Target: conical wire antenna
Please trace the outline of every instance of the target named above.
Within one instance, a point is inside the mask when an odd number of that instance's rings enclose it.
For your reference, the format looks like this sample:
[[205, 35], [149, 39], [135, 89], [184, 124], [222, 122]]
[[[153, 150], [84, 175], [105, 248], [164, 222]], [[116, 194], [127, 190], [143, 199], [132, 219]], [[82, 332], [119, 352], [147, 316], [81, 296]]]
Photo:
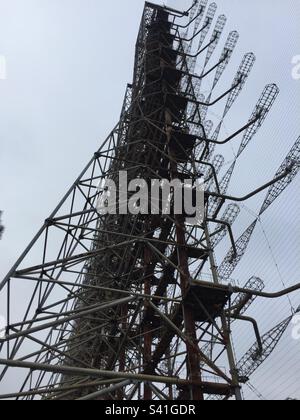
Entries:
[[[258, 131], [261, 127], [267, 116], [279, 93], [279, 90], [276, 84], [272, 84], [266, 86], [249, 120], [249, 126], [244, 135], [237, 155], [233, 163], [224, 177], [221, 182], [220, 186], [220, 190], [222, 194], [226, 194], [232, 178], [236, 164], [238, 159], [252, 140]], [[210, 214], [216, 214], [213, 212], [217, 211], [219, 203], [221, 202], [221, 199], [215, 198], [210, 200]], [[219, 131], [217, 131], [221, 129], [221, 123], [220, 123], [214, 135], [217, 139], [219, 136]], [[210, 159], [215, 147], [214, 145], [210, 150], [209, 154], [206, 158]]]
[[[270, 188], [259, 215], [260, 216], [273, 204], [293, 181], [299, 172], [300, 168], [299, 160], [300, 152], [300, 138], [298, 138], [292, 149], [276, 174], [274, 180], [278, 177], [287, 173], [287, 175], [279, 181], [274, 183]], [[233, 248], [230, 250], [219, 268], [219, 276], [223, 279], [228, 279], [232, 274], [245, 254], [259, 219], [258, 217], [245, 231], [236, 243], [237, 254], [236, 256]], [[210, 214], [216, 210], [217, 202], [211, 201]], [[224, 185], [228, 184], [228, 178], [224, 181]], [[229, 178], [231, 177], [230, 172], [227, 174]], [[229, 171], [233, 170], [231, 167]]]
[[[233, 314], [243, 315], [249, 308], [252, 304], [258, 297], [255, 295], [251, 295], [244, 293], [239, 293], [235, 299], [233, 300], [232, 305], [233, 308], [238, 308], [233, 311]], [[254, 276], [249, 279], [247, 283], [245, 284], [244, 289], [248, 290], [252, 290], [257, 292], [261, 292], [265, 289], [265, 284], [263, 280], [258, 277]]]
[[[196, 18], [193, 32], [193, 36], [194, 36], [198, 33], [200, 25], [202, 21], [205, 11], [208, 1], [209, 0], [203, 0], [199, 2], [199, 7], [197, 13], [197, 18]], [[192, 41], [189, 45], [188, 52], [189, 53], [191, 52], [192, 48]]]
[[204, 66], [203, 71], [204, 72], [216, 48], [222, 35], [224, 29], [227, 21], [227, 17], [224, 15], [220, 15], [222, 16], [219, 16], [215, 27], [209, 43], [210, 44], [208, 48]]
[[[221, 120], [215, 131], [214, 135], [212, 140], [217, 141], [226, 117], [228, 113], [238, 98], [244, 87], [252, 69], [256, 60], [254, 53], [247, 53], [244, 57], [234, 78], [232, 85], [225, 107]], [[212, 158], [216, 145], [211, 145], [208, 156], [206, 156], [206, 160], [208, 161]], [[208, 110], [208, 106], [203, 105], [202, 110], [204, 119], [207, 114]]]
[[[221, 221], [222, 221], [231, 226], [234, 224], [238, 217], [241, 211], [240, 207], [236, 204], [229, 204], [225, 210], [223, 216], [222, 214]], [[216, 230], [212, 233], [211, 242], [213, 248], [216, 248], [226, 236], [227, 234], [227, 230], [226, 225], [220, 225], [220, 226], [216, 228]]]
[[287, 329], [293, 317], [291, 316], [286, 319], [273, 328], [261, 337], [262, 346], [262, 350], [259, 349], [256, 342], [241, 359], [237, 364], [241, 381], [245, 383], [249, 381], [250, 376], [259, 369], [260, 366], [270, 357], [277, 347], [280, 341]]
[[226, 68], [229, 63], [233, 53], [235, 49], [239, 39], [239, 33], [236, 31], [232, 31], [228, 36], [225, 46], [223, 50], [220, 58], [219, 61], [220, 64], [218, 65], [212, 87], [211, 93], [212, 93], [222, 76]]
[[[206, 15], [202, 25], [202, 29], [197, 32], [200, 32], [200, 37], [198, 43], [197, 51], [200, 51], [203, 44], [210, 29], [217, 10], [217, 6], [216, 3], [211, 3], [209, 7]], [[190, 69], [195, 69], [196, 64], [198, 57], [199, 56], [194, 56], [196, 57], [191, 58], [188, 60]], [[191, 44], [189, 44], [189, 46], [191, 52]]]
[[227, 114], [235, 102], [237, 98], [241, 92], [246, 82], [255, 63], [256, 59], [255, 55], [252, 53], [247, 53], [244, 57], [242, 62], [238, 70], [233, 82], [232, 86], [236, 86], [230, 94], [228, 98], [224, 113], [224, 117]]
[[218, 270], [218, 274], [221, 281], [225, 281], [229, 279], [237, 267], [241, 260], [245, 254], [253, 234], [258, 221], [256, 219], [245, 231], [241, 236], [236, 242], [236, 248], [237, 252], [236, 255], [233, 248], [229, 251], [224, 260], [220, 266]]
[[263, 204], [260, 213], [260, 217], [267, 210], [278, 197], [282, 194], [295, 178], [298, 174], [300, 170], [300, 136], [295, 143], [287, 156], [277, 172], [275, 178], [280, 175], [284, 173], [288, 168], [290, 171], [285, 178], [271, 186], [269, 190], [266, 198]]
[[250, 126], [245, 133], [241, 144], [238, 153], [237, 157], [239, 157], [251, 141], [260, 128], [267, 117], [279, 93], [279, 89], [277, 85], [271, 84], [266, 86], [252, 114], [249, 120], [250, 124], [252, 120], [256, 122]]
[[205, 178], [209, 180], [207, 181], [206, 182], [206, 190], [210, 190], [213, 184], [214, 186], [216, 182], [216, 181], [215, 177], [219, 174], [225, 162], [225, 159], [223, 155], [216, 155], [213, 160], [212, 165], [214, 169], [214, 170], [211, 168], [209, 168], [207, 174], [205, 174]]

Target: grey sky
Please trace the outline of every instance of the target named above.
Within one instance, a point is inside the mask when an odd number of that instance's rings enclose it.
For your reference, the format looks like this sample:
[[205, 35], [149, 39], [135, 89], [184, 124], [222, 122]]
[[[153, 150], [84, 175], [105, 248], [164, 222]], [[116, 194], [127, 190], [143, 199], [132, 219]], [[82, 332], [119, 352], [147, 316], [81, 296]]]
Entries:
[[[3, 219], [6, 229], [0, 245], [0, 279], [5, 274], [81, 170], [84, 164], [98, 147], [118, 120], [126, 84], [131, 81], [135, 42], [144, 2], [140, 0], [116, 0], [112, 2], [96, 0], [0, 0], [0, 54], [7, 58], [7, 81], [0, 80], [0, 209], [4, 211]], [[292, 57], [300, 54], [300, 5], [298, 0], [218, 0], [218, 14], [225, 13], [228, 18], [225, 34], [234, 29], [240, 32], [240, 40], [230, 68], [219, 87], [221, 91], [232, 81], [233, 73], [245, 52], [254, 51], [257, 57], [257, 63], [242, 96], [227, 121], [223, 135], [240, 127], [249, 117], [265, 85], [275, 81], [281, 89], [281, 94], [266, 124], [240, 160], [230, 193], [241, 194], [263, 183], [271, 178], [300, 133], [300, 82], [292, 79]], [[287, 193], [264, 217], [263, 226], [271, 245], [273, 256], [259, 227], [244, 262], [233, 275], [243, 283], [254, 274], [264, 277], [269, 291], [283, 288], [275, 261], [287, 285], [300, 281], [299, 176]], [[285, 398], [289, 392], [300, 399], [300, 342], [293, 341], [289, 330], [278, 351], [253, 379], [253, 384], [268, 398]], [[260, 313], [262, 332], [290, 314], [287, 299], [276, 302], [264, 304], [260, 301], [253, 308], [254, 314]], [[247, 208], [256, 213], [264, 195], [248, 203], [235, 229], [235, 236], [239, 235], [253, 218]], [[242, 353], [254, 340], [240, 327], [241, 344], [237, 351]], [[167, 3], [184, 10], [191, 1], [175, 0]], [[224, 152], [229, 162], [233, 156], [233, 149], [227, 148]], [[293, 305], [300, 305], [300, 295], [293, 297]], [[218, 122], [218, 110], [211, 116], [214, 122]], [[220, 250], [220, 259], [225, 252], [227, 243]]]

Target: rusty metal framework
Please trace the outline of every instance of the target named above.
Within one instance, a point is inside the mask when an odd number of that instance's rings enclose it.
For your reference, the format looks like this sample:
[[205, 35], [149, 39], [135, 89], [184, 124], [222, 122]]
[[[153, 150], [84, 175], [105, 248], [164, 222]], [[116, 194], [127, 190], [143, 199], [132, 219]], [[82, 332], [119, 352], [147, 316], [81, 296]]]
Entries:
[[[278, 93], [277, 85], [268, 85], [264, 90], [248, 122], [227, 138], [220, 140], [223, 124], [245, 85], [255, 61], [254, 53], [247, 53], [234, 75], [232, 84], [224, 88], [222, 95], [214, 94], [233, 53], [239, 37], [237, 31], [230, 32], [220, 58], [208, 69], [227, 22], [225, 16], [220, 16], [213, 27], [217, 6], [204, 0], [197, 0], [186, 13], [146, 2], [137, 41], [133, 83], [128, 85], [119, 122], [0, 285], [1, 301], [6, 308], [7, 324], [5, 337], [0, 339], [0, 380], [3, 385], [17, 371], [15, 389], [1, 395], [0, 399], [91, 400], [111, 399], [124, 400], [202, 400], [206, 398], [241, 398], [242, 379], [248, 375], [248, 359], [237, 364], [232, 344], [231, 323], [235, 321], [250, 321], [244, 314], [256, 298], [267, 299], [277, 296], [263, 292], [264, 283], [255, 276], [241, 289], [230, 278], [246, 251], [258, 219], [236, 241], [232, 228], [240, 213], [238, 204], [265, 190], [268, 194], [261, 211], [260, 217], [288, 186], [299, 172], [299, 139], [273, 180], [244, 197], [227, 196], [237, 161], [264, 122]], [[128, 182], [137, 178], [150, 181], [154, 179], [196, 179], [203, 177], [207, 186], [205, 194], [205, 221], [199, 226], [188, 225], [186, 214], [157, 215], [127, 214], [124, 210], [130, 197], [119, 195], [117, 215], [100, 215], [97, 204], [105, 191], [100, 186], [109, 179], [121, 184], [120, 171], [127, 172]], [[221, 154], [214, 155], [216, 148], [238, 139], [243, 134], [237, 158], [227, 172], [223, 174], [225, 159]], [[284, 322], [276, 332], [262, 338], [257, 334], [256, 349], [266, 345], [274, 349], [285, 328]], [[211, 136], [213, 125], [207, 118], [208, 109], [224, 101], [223, 118]], [[226, 237], [233, 244], [224, 261], [218, 268], [214, 251]], [[213, 77], [208, 98], [202, 94], [201, 83], [207, 77]], [[281, 296], [299, 290], [300, 285], [277, 294]], [[22, 301], [16, 309], [14, 303], [18, 293], [22, 293]], [[218, 364], [220, 359], [226, 360], [226, 366]], [[207, 39], [211, 27], [212, 35]]]

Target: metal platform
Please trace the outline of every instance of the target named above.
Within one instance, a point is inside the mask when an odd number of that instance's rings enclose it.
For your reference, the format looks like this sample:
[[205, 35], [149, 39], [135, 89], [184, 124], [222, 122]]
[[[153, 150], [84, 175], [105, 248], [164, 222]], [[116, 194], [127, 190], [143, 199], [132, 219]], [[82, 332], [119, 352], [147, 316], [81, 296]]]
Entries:
[[184, 299], [185, 304], [191, 308], [193, 312], [195, 319], [200, 322], [205, 322], [220, 317], [225, 308], [228, 303], [232, 293], [218, 289], [215, 289], [210, 287], [191, 285], [189, 290]]
[[[173, 131], [170, 144], [170, 148], [173, 155], [177, 161], [182, 163], [187, 162], [190, 158], [196, 143], [197, 137], [193, 135], [182, 132]], [[179, 106], [186, 102], [180, 100], [177, 102]]]

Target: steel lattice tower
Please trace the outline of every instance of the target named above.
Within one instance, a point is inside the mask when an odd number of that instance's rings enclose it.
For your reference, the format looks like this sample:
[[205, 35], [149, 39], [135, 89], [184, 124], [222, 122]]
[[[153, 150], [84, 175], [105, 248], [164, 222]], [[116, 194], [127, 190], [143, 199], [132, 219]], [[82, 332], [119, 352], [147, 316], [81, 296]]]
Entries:
[[[230, 278], [245, 253], [257, 223], [256, 219], [239, 239], [234, 238], [232, 227], [240, 212], [239, 203], [265, 190], [268, 195], [263, 203], [260, 218], [299, 173], [300, 139], [295, 145], [272, 181], [244, 197], [232, 197], [227, 194], [237, 161], [264, 122], [278, 93], [277, 85], [266, 86], [248, 121], [235, 133], [224, 140], [219, 139], [224, 121], [241, 92], [255, 61], [254, 53], [246, 54], [234, 75], [232, 84], [215, 100], [215, 90], [231, 58], [239, 37], [236, 31], [230, 33], [215, 65], [210, 62], [220, 41], [227, 18], [222, 15], [217, 20], [210, 39], [206, 40], [217, 10], [214, 2], [206, 11], [207, 0], [195, 1], [189, 11], [183, 13], [146, 2], [137, 42], [133, 83], [128, 85], [119, 122], [100, 149], [93, 157], [66, 195], [1, 284], [1, 294], [5, 297], [7, 316], [6, 336], [0, 340], [2, 370], [0, 379], [3, 383], [14, 369], [22, 368], [22, 382], [16, 391], [1, 398], [35, 399], [155, 399], [188, 400], [241, 398], [240, 386], [245, 380], [243, 366], [236, 362], [232, 345], [231, 324], [236, 320], [253, 322], [257, 338], [256, 351], [261, 359], [268, 357], [274, 341], [261, 340], [256, 321], [246, 317], [245, 312], [256, 298], [276, 298], [273, 294], [264, 293], [264, 282], [255, 276], [242, 289], [233, 285]], [[105, 191], [101, 187], [103, 181], [109, 179], [119, 184], [124, 181], [119, 175], [126, 172], [128, 184], [133, 179], [147, 180], [150, 186], [152, 179], [182, 180], [204, 178], [207, 186], [205, 197], [205, 220], [201, 226], [189, 226], [186, 215], [122, 214], [130, 197], [118, 196], [119, 212], [115, 215], [100, 215], [97, 205]], [[226, 174], [220, 175], [224, 162], [223, 156], [215, 153], [216, 146], [228, 143], [239, 135], [243, 136], [238, 155]], [[208, 109], [221, 101], [225, 101], [223, 119], [212, 133], [212, 123], [207, 119]], [[214, 250], [225, 237], [230, 239], [232, 246], [222, 264], [217, 266]], [[26, 285], [23, 307], [14, 312], [13, 297], [21, 283]], [[208, 97], [203, 97], [201, 86], [204, 78], [213, 75], [212, 87]], [[198, 57], [204, 57], [203, 69], [195, 75]], [[275, 345], [291, 318], [279, 327]], [[296, 286], [277, 295], [281, 296], [300, 289]], [[219, 357], [226, 360], [226, 366], [218, 364]], [[260, 366], [256, 365], [246, 369], [251, 373]]]

